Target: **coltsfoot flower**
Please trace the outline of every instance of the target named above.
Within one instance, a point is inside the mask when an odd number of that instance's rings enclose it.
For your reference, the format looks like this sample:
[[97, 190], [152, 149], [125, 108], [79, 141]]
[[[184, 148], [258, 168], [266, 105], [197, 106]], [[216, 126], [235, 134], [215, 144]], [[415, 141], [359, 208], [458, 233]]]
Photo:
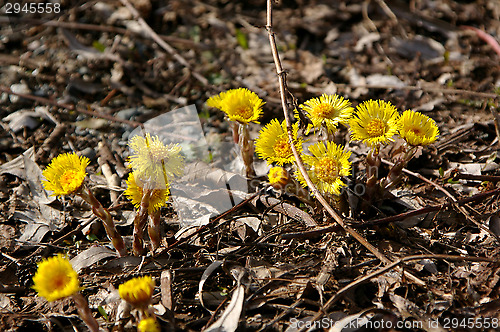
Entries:
[[320, 128], [323, 123], [329, 132], [334, 132], [336, 129], [339, 123], [346, 124], [349, 120], [354, 109], [352, 108], [349, 100], [337, 95], [331, 95], [323, 94], [318, 98], [312, 98], [305, 102], [301, 107], [307, 114], [312, 123], [308, 125], [307, 133], [313, 128]]
[[159, 332], [161, 331], [160, 327], [158, 323], [154, 318], [150, 317], [141, 320], [138, 325], [138, 332]]
[[[287, 163], [291, 163], [295, 160], [293, 154], [291, 147], [288, 140], [288, 135], [285, 120], [281, 124], [278, 120], [274, 119], [260, 131], [259, 136], [255, 141], [256, 152], [259, 157], [266, 160], [268, 164], [277, 163], [279, 166]], [[300, 154], [302, 151], [302, 138], [298, 138], [298, 122], [292, 125], [292, 133], [295, 146]]]
[[149, 276], [144, 276], [135, 278], [134, 278], [120, 285], [118, 289], [120, 297], [124, 300], [129, 303], [133, 306], [137, 308], [143, 308], [148, 306], [150, 302], [155, 285], [153, 279]]
[[290, 182], [290, 177], [288, 171], [282, 167], [278, 166], [271, 168], [268, 173], [268, 178], [269, 182], [273, 188], [277, 190], [284, 189], [285, 189], [286, 185]]
[[[138, 184], [135, 174], [133, 172], [130, 173], [126, 182], [127, 184], [127, 188], [124, 193], [127, 197], [138, 210], [140, 206], [143, 196], [144, 191], [142, 186]], [[150, 199], [148, 209], [148, 213], [151, 214], [158, 210], [162, 207], [167, 205], [168, 200], [170, 192], [169, 188], [169, 184], [167, 183], [166, 189], [153, 189]]]
[[50, 196], [61, 196], [73, 193], [80, 189], [87, 174], [85, 170], [90, 161], [86, 156], [79, 157], [74, 153], [65, 153], [54, 158], [42, 173], [46, 179], [41, 181], [45, 189], [53, 192]]
[[360, 140], [369, 146], [374, 147], [393, 141], [393, 137], [398, 131], [399, 127], [398, 118], [399, 120], [399, 115], [395, 106], [388, 102], [381, 100], [369, 100], [357, 106], [357, 110], [349, 122], [351, 129], [351, 140]]
[[68, 259], [61, 254], [47, 259], [46, 259], [39, 263], [37, 271], [33, 279], [34, 284], [33, 288], [37, 291], [39, 296], [43, 297], [49, 301], [53, 301], [73, 295], [80, 290], [80, 286], [78, 276]]
[[252, 122], [258, 123], [258, 120], [262, 112], [262, 107], [265, 103], [259, 98], [257, 94], [245, 88], [240, 88], [236, 89], [232, 89], [225, 92], [222, 92], [218, 95], [212, 97], [207, 100], [207, 106], [217, 108], [225, 113], [231, 121], [236, 121], [240, 123], [245, 124]]
[[399, 120], [400, 127], [399, 132], [400, 136], [409, 144], [415, 146], [419, 145], [423, 146], [431, 144], [435, 142], [439, 134], [439, 130], [434, 120], [426, 115], [410, 110], [404, 111]]
[[[318, 142], [308, 148], [312, 155], [303, 155], [302, 158], [308, 170], [308, 174], [312, 181], [320, 192], [325, 193], [340, 195], [342, 187], [347, 186], [342, 181], [341, 177], [350, 175], [351, 167], [351, 163], [349, 159], [351, 152], [347, 151], [343, 147], [332, 142], [327, 142], [327, 145], [323, 142]], [[296, 177], [303, 187], [307, 187], [305, 180], [299, 171], [296, 171]]]
[[166, 145], [160, 140], [158, 136], [151, 136], [148, 132], [145, 138], [141, 136], [134, 136], [129, 143], [129, 147], [133, 150], [133, 154], [129, 158], [129, 165], [136, 177], [151, 189], [167, 189], [170, 177], [183, 175], [184, 159], [181, 153], [181, 147], [175, 144]]

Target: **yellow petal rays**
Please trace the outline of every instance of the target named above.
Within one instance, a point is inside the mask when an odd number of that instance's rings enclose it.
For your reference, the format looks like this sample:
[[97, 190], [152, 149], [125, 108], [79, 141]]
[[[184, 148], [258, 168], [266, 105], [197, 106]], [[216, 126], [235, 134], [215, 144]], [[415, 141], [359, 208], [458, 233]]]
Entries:
[[356, 112], [350, 120], [349, 122], [351, 129], [351, 140], [360, 140], [369, 146], [374, 147], [393, 141], [393, 137], [398, 131], [399, 125], [398, 121], [399, 115], [396, 108], [389, 102], [386, 102], [382, 100], [369, 100], [357, 106]]
[[59, 255], [46, 259], [39, 263], [37, 271], [33, 279], [34, 284], [33, 289], [35, 289], [39, 296], [43, 297], [49, 301], [53, 301], [70, 296], [76, 293], [80, 290], [80, 286], [77, 273], [73, 269], [71, 264], [67, 258], [60, 254]]
[[133, 306], [137, 308], [144, 308], [148, 306], [150, 302], [153, 292], [155, 286], [154, 282], [150, 276], [140, 277], [134, 278], [120, 285], [118, 290], [121, 298], [129, 303]]
[[73, 193], [79, 190], [87, 174], [85, 170], [90, 161], [87, 157], [79, 157], [74, 153], [65, 153], [67, 154], [62, 154], [53, 159], [47, 167], [43, 174], [46, 179], [42, 181], [44, 188], [49, 191], [53, 192], [50, 196], [61, 196]]
[[313, 128], [318, 129], [324, 124], [329, 132], [334, 132], [336, 129], [339, 123], [346, 124], [351, 116], [353, 109], [349, 100], [337, 95], [330, 95], [324, 94], [317, 98], [313, 98], [305, 102], [301, 107], [307, 114], [312, 123], [308, 125], [307, 133]]
[[[274, 119], [260, 131], [259, 136], [256, 140], [255, 145], [257, 155], [262, 159], [266, 160], [268, 164], [276, 163], [280, 165], [293, 162], [294, 158], [292, 150], [288, 140], [288, 134], [286, 128], [286, 124], [284, 121], [280, 124], [278, 120]], [[298, 123], [295, 123], [292, 127], [292, 133], [295, 146], [300, 154], [302, 150], [302, 138], [298, 138]]]
[[408, 110], [403, 112], [403, 113], [399, 120], [400, 127], [399, 132], [400, 136], [409, 144], [415, 146], [419, 145], [423, 146], [431, 144], [435, 142], [439, 134], [439, 130], [434, 120], [429, 117], [418, 112]]
[[[332, 142], [320, 142], [308, 147], [312, 155], [303, 155], [303, 159], [307, 169], [310, 178], [320, 192], [337, 195], [341, 195], [341, 189], [346, 186], [341, 177], [350, 175], [351, 167], [351, 163], [349, 159], [351, 152], [347, 151], [343, 147]], [[302, 187], [307, 187], [305, 180], [298, 170], [295, 174]]]
[[211, 107], [217, 108], [225, 113], [229, 119], [229, 120], [238, 122], [244, 124], [251, 122], [258, 123], [258, 120], [262, 112], [262, 107], [265, 103], [260, 99], [256, 93], [244, 88], [240, 88], [236, 89], [232, 89], [225, 92], [222, 92], [218, 95], [212, 97], [207, 100], [207, 105]]
[[[138, 184], [135, 176], [133, 172], [129, 174], [129, 176], [126, 182], [127, 184], [127, 188], [123, 194], [127, 197], [138, 210], [140, 206], [143, 196], [144, 191], [142, 186]], [[151, 214], [158, 210], [162, 207], [167, 205], [168, 198], [170, 193], [169, 188], [169, 184], [167, 183], [166, 189], [153, 189], [150, 199], [148, 209], [148, 213]]]

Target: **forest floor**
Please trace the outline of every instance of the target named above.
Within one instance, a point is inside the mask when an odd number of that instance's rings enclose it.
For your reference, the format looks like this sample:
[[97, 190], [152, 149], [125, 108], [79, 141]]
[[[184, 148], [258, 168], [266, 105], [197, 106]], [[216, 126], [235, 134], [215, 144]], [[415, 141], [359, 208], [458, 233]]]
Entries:
[[[340, 226], [315, 200], [305, 202], [292, 195], [280, 195], [268, 188], [265, 163], [255, 157], [257, 175], [247, 191], [246, 183], [229, 194], [222, 177], [238, 180], [241, 166], [222, 146], [232, 146], [230, 125], [222, 112], [206, 106], [207, 98], [232, 88], [247, 87], [266, 102], [260, 123], [249, 126], [253, 139], [272, 118], [283, 119], [278, 80], [266, 29], [266, 1], [167, 1], [129, 0], [145, 21], [125, 7], [126, 0], [88, 1], [58, 0], [58, 13], [22, 13], [25, 0], [7, 1], [0, 13], [0, 268], [0, 327], [5, 331], [86, 331], [71, 299], [47, 302], [31, 288], [38, 261], [64, 252], [78, 271], [85, 298], [103, 330], [136, 330], [137, 314], [119, 320], [118, 285], [135, 276], [151, 275], [156, 283], [152, 302], [162, 329], [199, 331], [218, 322], [224, 330], [275, 330], [297, 331], [303, 328], [336, 331], [350, 325], [350, 330], [441, 331], [497, 331], [500, 324], [500, 158], [499, 151], [500, 51], [500, 0], [457, 1], [445, 0], [399, 1], [280, 1], [273, 6], [273, 28], [286, 77], [288, 102], [294, 97], [299, 105], [324, 93], [345, 96], [356, 106], [369, 99], [389, 100], [401, 112], [412, 109], [435, 119], [441, 133], [435, 143], [421, 149], [408, 166], [401, 183], [366, 209], [360, 209], [356, 189], [366, 181], [364, 162], [368, 149], [358, 142], [348, 142], [348, 128], [341, 128], [336, 137], [353, 151], [349, 191], [337, 206], [344, 222], [395, 264], [389, 267]], [[184, 194], [162, 210], [162, 245], [144, 256], [133, 256], [131, 246], [135, 208], [123, 194], [127, 177], [128, 140], [142, 123], [154, 133], [174, 137], [193, 161], [212, 162], [219, 172], [202, 173], [203, 186], [177, 184]], [[54, 157], [70, 151], [89, 158], [87, 184], [113, 216], [130, 254], [118, 258], [90, 207], [78, 197], [51, 198], [41, 185], [42, 172]], [[399, 141], [380, 150], [384, 159], [394, 160]], [[196, 110], [194, 118], [182, 118], [178, 110]], [[387, 174], [388, 166], [383, 163], [380, 176]], [[227, 199], [232, 205], [217, 204]]]

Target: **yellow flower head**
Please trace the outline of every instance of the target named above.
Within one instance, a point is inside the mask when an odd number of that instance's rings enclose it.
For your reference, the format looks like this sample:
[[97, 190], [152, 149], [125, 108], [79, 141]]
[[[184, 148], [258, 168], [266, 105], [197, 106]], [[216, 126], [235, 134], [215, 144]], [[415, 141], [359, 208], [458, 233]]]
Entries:
[[129, 303], [133, 306], [139, 308], [147, 307], [149, 305], [153, 292], [155, 285], [153, 279], [149, 276], [140, 277], [134, 278], [120, 285], [118, 289], [121, 298]]
[[251, 122], [259, 123], [258, 120], [262, 112], [262, 107], [265, 103], [259, 98], [257, 94], [245, 88], [240, 88], [236, 89], [232, 89], [225, 92], [222, 92], [218, 95], [212, 97], [207, 100], [207, 106], [217, 108], [224, 112], [228, 116], [229, 120], [238, 122], [244, 124]]
[[399, 126], [398, 120], [399, 116], [396, 108], [390, 102], [386, 102], [382, 100], [375, 101], [373, 100], [369, 100], [357, 106], [357, 111], [350, 120], [351, 134], [351, 140], [360, 140], [364, 143], [372, 147], [375, 147], [393, 140], [393, 136], [397, 133]]
[[[309, 150], [313, 155], [303, 155], [304, 162], [308, 170], [308, 174], [312, 181], [320, 192], [340, 195], [340, 189], [346, 185], [342, 181], [341, 177], [350, 175], [351, 163], [349, 160], [351, 153], [350, 151], [346, 151], [343, 147], [332, 142], [327, 142], [326, 146], [324, 142], [319, 142], [309, 147]], [[304, 188], [307, 186], [305, 180], [298, 170], [295, 175]]]
[[37, 291], [39, 296], [43, 297], [48, 301], [53, 301], [73, 295], [80, 290], [80, 286], [77, 273], [73, 269], [71, 264], [67, 258], [60, 254], [59, 255], [46, 259], [39, 263], [37, 271], [33, 279], [34, 284], [33, 288]]
[[[143, 195], [143, 187], [138, 184], [135, 176], [133, 172], [128, 175], [129, 176], [126, 182], [127, 184], [127, 188], [124, 193], [127, 197], [138, 210], [140, 207]], [[167, 189], [153, 189], [149, 203], [148, 209], [148, 213], [151, 214], [167, 204], [170, 192], [168, 182], [166, 188]]]
[[415, 146], [421, 145], [423, 146], [431, 144], [435, 142], [439, 133], [438, 128], [434, 120], [429, 117], [418, 112], [408, 110], [403, 112], [403, 113], [399, 120], [400, 127], [399, 132], [400, 136], [409, 144]]
[[272, 187], [278, 190], [280, 189], [284, 189], [287, 184], [289, 183], [290, 179], [289, 174], [285, 168], [278, 166], [271, 168], [268, 173], [269, 184], [270, 183]]
[[162, 143], [158, 136], [152, 136], [148, 132], [145, 138], [140, 136], [134, 136], [129, 143], [129, 147], [133, 150], [133, 154], [129, 158], [129, 167], [133, 169], [135, 177], [150, 188], [163, 189], [167, 189], [170, 177], [182, 175], [184, 165], [184, 161], [183, 157], [180, 153], [181, 147], [177, 145], [171, 144], [167, 146]]
[[43, 173], [46, 180], [42, 180], [43, 185], [46, 190], [54, 192], [50, 196], [60, 196], [70, 194], [76, 192], [82, 186], [84, 179], [87, 174], [85, 170], [90, 161], [86, 156], [79, 157], [74, 153], [65, 153], [67, 154], [62, 154], [53, 159]]
[[317, 98], [313, 98], [305, 102], [301, 107], [307, 114], [312, 123], [308, 125], [307, 133], [313, 128], [320, 128], [323, 123], [329, 132], [334, 132], [336, 129], [339, 123], [346, 124], [349, 120], [353, 109], [349, 100], [337, 95], [330, 95], [324, 94]]
[[[259, 136], [256, 140], [255, 145], [257, 154], [261, 159], [265, 159], [269, 165], [274, 162], [280, 165], [287, 163], [292, 163], [294, 159], [293, 153], [290, 145], [288, 141], [288, 135], [285, 120], [280, 124], [278, 120], [274, 119], [260, 131]], [[302, 138], [298, 138], [298, 123], [295, 123], [292, 127], [292, 132], [295, 146], [300, 154], [302, 151]]]
[[147, 318], [145, 318], [140, 321], [138, 325], [138, 332], [160, 332], [161, 330], [159, 325], [155, 319], [151, 317]]

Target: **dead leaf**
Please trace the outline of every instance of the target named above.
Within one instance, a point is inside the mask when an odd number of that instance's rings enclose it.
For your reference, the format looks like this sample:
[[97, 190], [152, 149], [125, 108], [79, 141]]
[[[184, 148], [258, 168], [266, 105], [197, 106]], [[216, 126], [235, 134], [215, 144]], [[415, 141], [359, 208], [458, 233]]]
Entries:
[[76, 272], [80, 272], [83, 269], [89, 267], [103, 259], [111, 257], [117, 257], [116, 253], [115, 251], [102, 246], [97, 246], [87, 249], [80, 253], [70, 261], [74, 268]]
[[203, 294], [203, 287], [205, 283], [210, 276], [217, 268], [223, 264], [223, 261], [217, 260], [210, 264], [204, 272], [200, 280], [198, 290], [198, 295], [201, 305], [208, 311], [213, 315], [213, 311], [209, 310], [205, 305], [203, 299], [202, 292]]
[[231, 271], [236, 280], [237, 285], [233, 293], [230, 301], [228, 305], [219, 319], [205, 330], [203, 331], [214, 332], [233, 332], [237, 329], [242, 310], [245, 297], [245, 286], [241, 284], [243, 279], [245, 275], [244, 269], [232, 269]]

